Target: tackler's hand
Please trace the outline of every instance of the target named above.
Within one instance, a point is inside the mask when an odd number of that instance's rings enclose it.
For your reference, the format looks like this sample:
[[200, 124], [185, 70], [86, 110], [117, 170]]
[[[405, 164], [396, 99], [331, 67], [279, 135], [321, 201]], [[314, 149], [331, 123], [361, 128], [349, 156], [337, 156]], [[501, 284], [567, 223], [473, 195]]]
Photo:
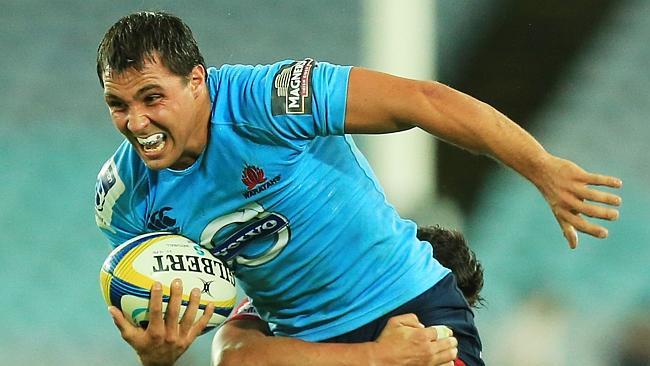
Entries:
[[[576, 230], [599, 238], [604, 238], [608, 236], [608, 232], [605, 227], [593, 223], [582, 216], [608, 220], [617, 220], [620, 212], [612, 206], [619, 206], [622, 200], [619, 196], [593, 187], [591, 186], [604, 186], [614, 188], [620, 188], [623, 184], [619, 178], [586, 172], [573, 162], [550, 155], [541, 166], [542, 170], [534, 182], [550, 206], [554, 215], [560, 226], [566, 239], [572, 249], [576, 248], [578, 241]], [[594, 203], [601, 203], [605, 205], [598, 205]]]
[[457, 348], [458, 343], [451, 330], [444, 326], [423, 327], [415, 314], [405, 314], [390, 318], [376, 341], [377, 349], [373, 354], [376, 358], [372, 363], [379, 365], [417, 365], [440, 366], [453, 365], [453, 361], [457, 356], [458, 352]]
[[209, 304], [198, 321], [194, 322], [200, 302], [200, 291], [196, 288], [191, 291], [189, 303], [179, 322], [179, 317], [183, 293], [181, 279], [172, 280], [168, 305], [163, 317], [163, 291], [161, 283], [155, 282], [151, 289], [151, 295], [149, 303], [149, 322], [146, 329], [134, 326], [127, 320], [119, 309], [113, 306], [109, 307], [109, 311], [124, 340], [135, 349], [144, 366], [171, 366], [186, 350], [207, 325], [214, 311], [214, 304]]

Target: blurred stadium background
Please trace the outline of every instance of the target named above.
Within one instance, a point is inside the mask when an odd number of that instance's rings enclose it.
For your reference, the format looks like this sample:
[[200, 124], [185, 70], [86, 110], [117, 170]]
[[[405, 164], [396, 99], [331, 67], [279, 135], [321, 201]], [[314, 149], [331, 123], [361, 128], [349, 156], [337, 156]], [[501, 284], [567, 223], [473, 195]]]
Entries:
[[[391, 1], [3, 1], [0, 14], [0, 365], [137, 365], [135, 356], [113, 326], [100, 295], [97, 271], [110, 248], [94, 225], [93, 204], [95, 173], [121, 140], [112, 128], [95, 73], [95, 49], [105, 30], [123, 14], [139, 9], [168, 10], [184, 18], [193, 29], [209, 64], [269, 62], [296, 57], [383, 68], [382, 48], [391, 47], [396, 37], [403, 48], [383, 50], [404, 57], [383, 70], [440, 80], [496, 106], [534, 134], [550, 151], [577, 162], [587, 169], [624, 178], [623, 202], [620, 221], [608, 224], [610, 238], [603, 241], [580, 235], [579, 249], [570, 252], [544, 201], [529, 183], [488, 159], [416, 136], [407, 145], [419, 145], [414, 151], [405, 151], [404, 143], [373, 142], [373, 138], [360, 137], [402, 214], [424, 224], [440, 223], [462, 230], [484, 263], [486, 274], [484, 293], [489, 305], [476, 313], [484, 341], [484, 357], [489, 365], [650, 365], [650, 2], [643, 0], [540, 1], [514, 0], [399, 1], [400, 8], [391, 9]], [[179, 365], [208, 364], [210, 336], [203, 336], [179, 362]], [[390, 161], [404, 161], [398, 169]], [[416, 190], [417, 201], [407, 195]]]

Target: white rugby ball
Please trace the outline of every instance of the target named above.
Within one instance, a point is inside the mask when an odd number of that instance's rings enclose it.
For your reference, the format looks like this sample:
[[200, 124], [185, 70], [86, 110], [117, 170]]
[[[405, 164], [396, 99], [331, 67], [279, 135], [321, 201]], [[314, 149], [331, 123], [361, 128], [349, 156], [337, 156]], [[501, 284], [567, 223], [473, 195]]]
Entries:
[[163, 312], [165, 311], [170, 294], [170, 285], [174, 279], [181, 278], [183, 286], [183, 299], [181, 307], [181, 317], [189, 301], [190, 291], [194, 288], [202, 289], [199, 309], [195, 320], [199, 319], [208, 303], [212, 302], [215, 306], [215, 310], [203, 334], [223, 323], [235, 304], [236, 296], [235, 279], [233, 273], [217, 258], [194, 242], [182, 236], [166, 232], [156, 232], [138, 236], [116, 247], [107, 257], [100, 271], [100, 283], [103, 297], [107, 304], [118, 307], [132, 324], [144, 328], [148, 323], [148, 304], [152, 285], [156, 280], [163, 285]]

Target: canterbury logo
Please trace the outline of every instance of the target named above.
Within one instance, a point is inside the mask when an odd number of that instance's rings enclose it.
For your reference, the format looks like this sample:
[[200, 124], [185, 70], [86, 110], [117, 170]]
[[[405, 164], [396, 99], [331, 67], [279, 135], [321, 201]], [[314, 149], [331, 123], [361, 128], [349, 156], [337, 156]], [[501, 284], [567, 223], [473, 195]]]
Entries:
[[266, 181], [265, 173], [262, 169], [255, 166], [250, 165], [246, 165], [243, 170], [242, 175], [241, 181], [246, 185], [248, 190], [252, 190], [257, 185]]
[[148, 220], [147, 224], [147, 228], [153, 230], [159, 231], [163, 231], [178, 232], [178, 227], [176, 227], [177, 220], [173, 218], [166, 213], [173, 209], [170, 207], [164, 207], [159, 210], [152, 213]]

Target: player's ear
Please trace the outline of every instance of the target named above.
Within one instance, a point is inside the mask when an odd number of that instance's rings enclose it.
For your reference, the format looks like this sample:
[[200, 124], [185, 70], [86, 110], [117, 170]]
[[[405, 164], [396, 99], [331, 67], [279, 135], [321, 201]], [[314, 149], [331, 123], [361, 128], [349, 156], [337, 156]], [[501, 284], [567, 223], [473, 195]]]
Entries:
[[193, 68], [189, 76], [190, 80], [189, 80], [192, 91], [195, 97], [198, 96], [199, 89], [204, 85], [206, 78], [206, 71], [204, 65], [197, 65], [193, 67]]

